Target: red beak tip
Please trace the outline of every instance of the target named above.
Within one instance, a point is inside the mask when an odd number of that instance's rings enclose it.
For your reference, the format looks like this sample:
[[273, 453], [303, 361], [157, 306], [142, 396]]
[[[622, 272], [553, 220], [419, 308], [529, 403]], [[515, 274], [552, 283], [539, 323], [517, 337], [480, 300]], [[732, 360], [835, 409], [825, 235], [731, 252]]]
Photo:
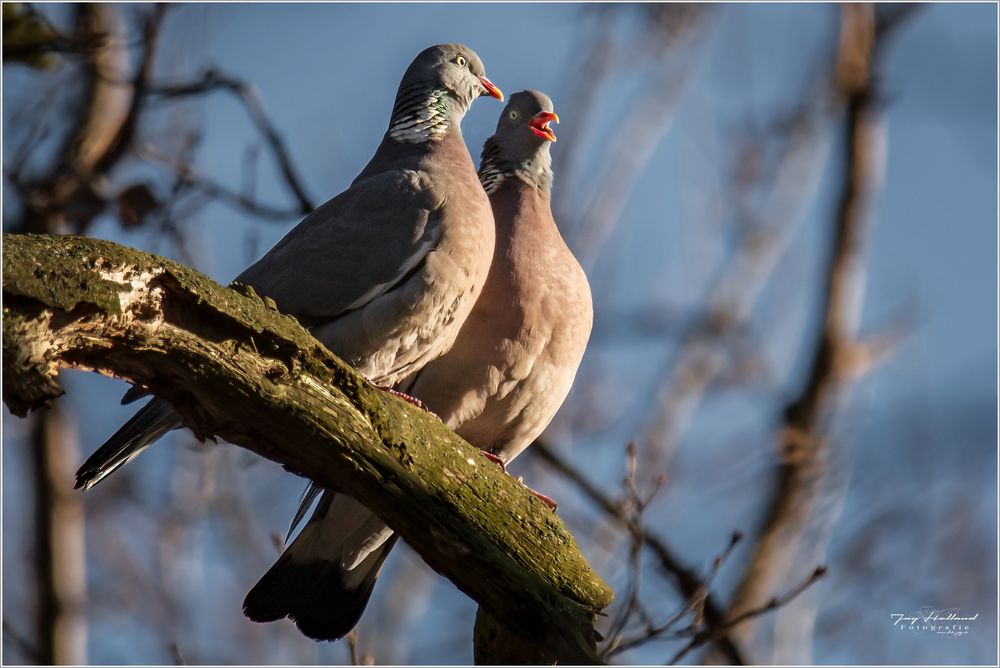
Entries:
[[552, 122], [558, 123], [560, 118], [553, 112], [540, 112], [533, 117], [529, 123], [532, 130], [540, 137], [552, 142], [558, 141], [553, 131], [548, 124]]
[[485, 76], [481, 76], [479, 79], [487, 94], [501, 101], [504, 101], [504, 93], [497, 87]]

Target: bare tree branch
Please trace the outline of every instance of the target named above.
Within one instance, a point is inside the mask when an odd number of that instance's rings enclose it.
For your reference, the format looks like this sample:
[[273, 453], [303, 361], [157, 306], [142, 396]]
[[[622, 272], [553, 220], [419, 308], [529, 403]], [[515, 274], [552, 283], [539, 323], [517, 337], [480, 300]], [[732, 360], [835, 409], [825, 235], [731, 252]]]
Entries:
[[432, 568], [445, 575], [513, 633], [547, 648], [562, 663], [595, 662], [593, 616], [610, 603], [613, 593], [591, 569], [557, 516], [518, 483], [428, 414], [377, 389], [326, 350], [293, 319], [275, 312], [272, 302], [258, 298], [250, 288], [227, 289], [176, 263], [100, 240], [77, 237], [5, 235], [3, 242], [3, 399], [16, 416], [46, 404], [64, 392], [54, 377], [59, 367], [89, 369], [142, 384], [172, 404], [196, 435], [220, 437], [282, 464], [289, 470], [357, 498], [403, 537]]
[[833, 221], [833, 237], [823, 285], [820, 336], [809, 362], [808, 377], [799, 395], [787, 405], [779, 432], [781, 459], [775, 491], [749, 564], [731, 602], [728, 618], [734, 637], [747, 644], [754, 636], [756, 615], [747, 615], [748, 611], [758, 609], [790, 572], [825, 472], [825, 459], [830, 419], [836, 407], [839, 393], [846, 387], [856, 368], [850, 361], [855, 346], [864, 292], [867, 229], [872, 205], [884, 172], [886, 124], [879, 105], [873, 71], [879, 38], [909, 12], [892, 13], [888, 24], [877, 21], [873, 5], [843, 5], [840, 51], [836, 71], [836, 81], [846, 104], [846, 134], [844, 144], [844, 170], [838, 208]]
[[[665, 622], [661, 624], [648, 623], [644, 632], [632, 638], [624, 639], [615, 647], [604, 650], [609, 654], [617, 654], [651, 641], [663, 638], [675, 638], [705, 632], [705, 638], [710, 637], [707, 631], [708, 627], [704, 621], [704, 609], [711, 585], [723, 564], [729, 557], [736, 546], [742, 539], [742, 532], [733, 532], [724, 551], [716, 557], [700, 591], [693, 596], [672, 616]], [[691, 622], [687, 627], [671, 635], [667, 635], [686, 615], [691, 615]], [[714, 625], [717, 636], [724, 632], [723, 625]]]
[[198, 81], [162, 86], [153, 81], [160, 33], [168, 5], [156, 4], [142, 18], [140, 50], [134, 74], [130, 74], [128, 41], [124, 32], [127, 24], [119, 9], [110, 5], [84, 5], [81, 35], [100, 34], [102, 47], [91, 52], [86, 70], [91, 84], [86, 94], [89, 102], [84, 106], [60, 159], [49, 174], [27, 182], [15, 164], [7, 167], [6, 174], [25, 201], [25, 216], [14, 228], [19, 232], [85, 231], [92, 221], [117, 199], [117, 195], [107, 191], [106, 183], [113, 170], [135, 146], [140, 122], [150, 102], [202, 95], [218, 90], [228, 91], [238, 99], [265, 140], [278, 165], [283, 181], [295, 200], [295, 207], [287, 210], [256, 203], [232, 192], [219, 184], [192, 176], [193, 170], [185, 166], [186, 183], [206, 194], [259, 217], [285, 221], [311, 212], [314, 206], [296, 169], [282, 137], [268, 116], [258, 95], [248, 83], [209, 69]]
[[243, 81], [214, 69], [209, 69], [196, 81], [167, 85], [152, 86], [147, 90], [152, 96], [167, 99], [197, 95], [219, 90], [227, 91], [237, 97], [242, 103], [258, 130], [264, 137], [277, 161], [286, 185], [297, 201], [300, 214], [306, 214], [312, 211], [314, 207], [312, 200], [306, 193], [301, 179], [291, 160], [290, 155], [280, 134], [267, 115], [259, 96], [252, 86]]
[[[694, 569], [684, 565], [664, 541], [646, 530], [643, 545], [654, 553], [664, 571], [670, 575], [679, 592], [687, 599], [702, 597], [705, 620], [708, 625], [721, 624], [724, 618], [724, 611], [710, 594]], [[580, 472], [550, 447], [546, 442], [539, 440], [534, 443], [530, 451], [575, 484], [581, 492], [621, 526], [630, 532], [634, 529], [622, 507], [590, 481]], [[742, 666], [744, 662], [740, 649], [724, 633], [712, 638], [729, 663]]]
[[[36, 627], [41, 663], [80, 664], [87, 660], [84, 509], [82, 499], [59, 485], [65, 475], [70, 475], [78, 457], [76, 433], [69, 415], [57, 410], [36, 416], [32, 430], [35, 521], [34, 559], [38, 601]], [[90, 4], [78, 7], [76, 32], [72, 40], [88, 54], [82, 71], [87, 80], [85, 103], [59, 153], [60, 158], [42, 182], [28, 191], [22, 228], [33, 231], [53, 230], [65, 221], [89, 219], [101, 207], [90, 180], [102, 160], [112, 149], [127, 120], [135, 96], [132, 86], [108, 83], [108, 77], [126, 77], [130, 66], [127, 23], [119, 8], [110, 5]], [[6, 33], [8, 9], [4, 7], [4, 24]], [[29, 10], [29, 15], [41, 21], [40, 16]], [[67, 41], [58, 35], [59, 43]]]
[[281, 208], [259, 202], [245, 194], [234, 191], [214, 180], [197, 172], [190, 162], [177, 161], [163, 155], [150, 146], [139, 148], [138, 156], [165, 166], [173, 171], [178, 183], [196, 190], [213, 200], [217, 200], [259, 218], [279, 222], [286, 222], [303, 213], [302, 208]]
[[47, 175], [26, 184], [19, 173], [7, 173], [25, 195], [25, 214], [16, 229], [25, 232], [52, 232], [67, 224], [81, 231], [103, 208], [102, 198], [94, 189], [95, 176], [109, 152], [113, 151], [128, 123], [130, 111], [135, 103], [134, 90], [130, 83], [120, 80], [128, 76], [130, 56], [125, 44], [128, 28], [119, 8], [103, 4], [88, 4], [79, 6], [77, 40], [98, 45], [88, 55], [82, 72], [88, 83], [84, 94], [86, 102], [80, 106], [80, 115], [72, 121], [73, 128], [59, 153], [59, 158]]
[[[619, 119], [619, 140], [609, 144], [595, 163], [603, 166], [594, 177], [586, 192], [584, 205], [573, 210], [569, 192], [560, 194], [555, 206], [561, 219], [578, 221], [570, 236], [576, 253], [584, 267], [592, 266], [598, 251], [619, 222], [639, 177], [661, 142], [671, 129], [689, 80], [696, 69], [694, 63], [707, 20], [709, 9], [702, 5], [682, 4], [654, 4], [643, 6], [645, 33], [633, 48], [642, 48], [648, 52], [647, 79], [640, 94], [630, 104], [626, 117]], [[607, 63], [599, 65], [596, 83], [589, 76], [581, 77], [594, 91], [577, 91], [576, 95], [586, 103], [588, 97], [597, 94], [597, 86], [607, 82]], [[610, 40], [602, 39], [593, 44], [591, 53], [581, 65], [589, 68], [605, 57]], [[635, 60], [627, 60], [629, 68], [635, 67]], [[572, 149], [579, 155], [580, 147]], [[575, 103], [573, 109], [583, 106]]]
[[[652, 455], [662, 457], [665, 466], [696, 411], [711, 387], [725, 371], [732, 355], [727, 345], [738, 338], [738, 334], [746, 329], [754, 309], [778, 262], [785, 253], [805, 213], [806, 205], [817, 191], [830, 144], [826, 127], [829, 121], [825, 93], [818, 104], [811, 96], [782, 126], [783, 146], [779, 155], [756, 175], [756, 182], [768, 182], [766, 197], [756, 212], [742, 210], [749, 204], [740, 204], [738, 230], [729, 259], [718, 271], [701, 302], [703, 306], [676, 327], [677, 347], [663, 367], [650, 414], [639, 440]], [[749, 195], [749, 184], [743, 183], [738, 186]], [[662, 471], [654, 458], [650, 468]]]
[[38, 596], [37, 623], [39, 663], [58, 665], [81, 664], [87, 662], [87, 639], [84, 510], [81, 496], [72, 492], [65, 483], [73, 474], [80, 455], [77, 431], [69, 414], [55, 407], [52, 411], [36, 415], [32, 431], [32, 456], [36, 520], [34, 558]]
[[788, 604], [817, 581], [826, 575], [827, 569], [823, 566], [817, 566], [809, 577], [785, 595], [773, 597], [766, 603], [756, 608], [745, 611], [715, 628], [708, 628], [698, 631], [688, 644], [683, 648], [670, 660], [669, 664], [675, 664], [692, 651], [710, 640], [714, 634], [723, 633], [750, 619], [758, 617]]

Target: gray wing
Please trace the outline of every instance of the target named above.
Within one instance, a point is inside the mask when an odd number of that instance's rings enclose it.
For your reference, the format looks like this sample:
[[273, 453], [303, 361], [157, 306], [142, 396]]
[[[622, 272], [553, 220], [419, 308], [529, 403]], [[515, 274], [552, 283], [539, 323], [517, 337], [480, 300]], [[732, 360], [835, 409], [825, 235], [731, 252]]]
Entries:
[[[442, 202], [425, 173], [407, 170], [391, 170], [355, 182], [350, 188], [312, 212], [270, 251], [235, 280], [253, 286], [257, 293], [274, 299], [280, 311], [298, 317], [307, 326], [330, 321], [385, 294], [415, 271], [442, 237]], [[154, 399], [93, 454], [77, 474], [77, 487], [89, 488], [135, 456], [169, 430], [180, 426], [180, 420], [167, 403]], [[125, 404], [146, 394], [145, 388], [134, 387], [122, 398]]]
[[275, 247], [237, 277], [236, 281], [251, 285], [259, 295], [273, 297], [280, 311], [299, 317], [307, 325], [332, 319], [343, 313], [360, 307], [388, 291], [417, 267], [441, 239], [441, 210], [443, 203], [425, 173], [408, 170], [392, 170], [355, 182], [350, 188], [321, 206], [287, 234]]

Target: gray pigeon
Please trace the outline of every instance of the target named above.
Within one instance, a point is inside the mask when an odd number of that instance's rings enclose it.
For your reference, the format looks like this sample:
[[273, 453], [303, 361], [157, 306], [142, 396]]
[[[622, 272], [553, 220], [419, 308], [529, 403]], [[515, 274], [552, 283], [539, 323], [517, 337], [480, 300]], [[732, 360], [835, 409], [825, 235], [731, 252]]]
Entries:
[[[544, 431], [567, 396], [589, 339], [592, 322], [592, 301], [586, 276], [559, 233], [550, 209], [551, 163], [549, 146], [557, 139], [548, 124], [557, 119], [550, 99], [542, 93], [526, 91], [512, 95], [495, 132], [484, 147], [479, 175], [492, 204], [497, 232], [493, 262], [482, 292], [450, 351], [404, 381], [400, 387], [426, 403], [446, 424], [471, 443], [508, 463]], [[252, 619], [265, 601], [298, 621], [320, 617], [340, 622], [337, 635], [313, 636], [333, 639], [350, 630], [364, 609], [381, 565], [397, 538], [370, 510], [347, 496], [325, 491], [309, 521], [273, 567], [246, 597], [245, 608]], [[338, 608], [344, 601], [329, 594], [345, 581], [366, 592], [350, 609]], [[305, 498], [292, 528], [322, 490], [312, 487]]]
[[[484, 94], [503, 100], [502, 93], [485, 77], [483, 64], [474, 51], [462, 45], [448, 44], [427, 48], [416, 57], [401, 79], [388, 129], [374, 156], [348, 189], [318, 208], [289, 232], [274, 248], [235, 279], [274, 299], [280, 311], [297, 317], [320, 341], [379, 386], [391, 386], [449, 349], [479, 294], [491, 261], [495, 232], [490, 207], [461, 134], [460, 122], [473, 100]], [[78, 471], [76, 487], [88, 489], [134, 457], [169, 430], [181, 427], [180, 418], [166, 402], [154, 398], [92, 455]], [[142, 394], [133, 387], [122, 402]]]
[[484, 145], [479, 175], [491, 202], [496, 225], [496, 247], [485, 287], [450, 351], [415, 374], [407, 388], [467, 441], [509, 463], [541, 434], [568, 395], [589, 339], [593, 317], [591, 294], [586, 275], [562, 238], [551, 213], [550, 190], [553, 177], [549, 148], [556, 138], [548, 124], [558, 120], [548, 96], [531, 90], [512, 94], [494, 134]]

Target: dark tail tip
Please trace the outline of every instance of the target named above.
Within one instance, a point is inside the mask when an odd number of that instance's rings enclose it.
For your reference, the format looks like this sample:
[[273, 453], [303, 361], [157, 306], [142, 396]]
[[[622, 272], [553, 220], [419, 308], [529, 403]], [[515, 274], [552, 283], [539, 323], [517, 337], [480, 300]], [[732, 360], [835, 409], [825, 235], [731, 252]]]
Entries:
[[279, 563], [253, 587], [243, 602], [243, 613], [253, 622], [273, 622], [287, 617], [292, 620], [303, 634], [312, 639], [328, 641], [337, 640], [351, 631], [360, 619], [371, 593], [374, 583], [374, 577], [366, 579], [358, 589], [349, 589], [344, 584], [339, 565], [332, 562], [318, 562], [306, 564]]
[[82, 489], [86, 491], [90, 489], [100, 481], [104, 476], [99, 468], [85, 465], [77, 471], [75, 479], [74, 489]]
[[154, 398], [144, 406], [124, 424], [83, 463], [76, 473], [75, 489], [89, 490], [139, 454], [149, 445], [171, 430], [181, 426], [180, 418], [167, 403]]
[[98, 450], [76, 473], [74, 489], [82, 489], [88, 491], [122, 466], [129, 458], [122, 458], [105, 463], [111, 465], [94, 465], [91, 460], [102, 457], [102, 451]]
[[337, 562], [318, 560], [301, 563], [290, 561], [287, 551], [248, 593], [243, 603], [243, 613], [253, 622], [273, 622], [287, 617], [293, 621], [301, 632], [311, 639], [325, 641], [337, 640], [348, 634], [358, 623], [371, 596], [381, 566], [396, 540], [395, 535], [353, 570], [348, 577], [358, 583], [350, 586], [346, 582], [347, 574]]

